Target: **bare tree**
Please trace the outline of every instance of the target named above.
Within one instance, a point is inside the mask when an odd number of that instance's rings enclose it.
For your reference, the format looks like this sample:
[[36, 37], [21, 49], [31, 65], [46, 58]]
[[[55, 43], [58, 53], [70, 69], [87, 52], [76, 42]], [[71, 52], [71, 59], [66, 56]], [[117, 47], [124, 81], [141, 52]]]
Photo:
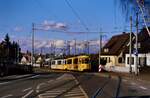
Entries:
[[[118, 3], [119, 7], [121, 7], [123, 13], [128, 19], [131, 13], [132, 14], [136, 15], [136, 13], [139, 9], [139, 5], [140, 6], [143, 8], [145, 16], [146, 15], [150, 15], [150, 0], [115, 0], [115, 3]], [[116, 2], [117, 1], [119, 2]]]
[[150, 37], [150, 29], [149, 31], [148, 26], [150, 26], [150, 24], [147, 23], [150, 23], [150, 0], [115, 0], [115, 3], [118, 3], [119, 7], [121, 7], [121, 9], [124, 15], [125, 15], [125, 19], [127, 20], [131, 19], [128, 17], [132, 16], [135, 17], [136, 15], [136, 13], [140, 13], [142, 17], [141, 18], [144, 24], [145, 28], [146, 28], [149, 35]]

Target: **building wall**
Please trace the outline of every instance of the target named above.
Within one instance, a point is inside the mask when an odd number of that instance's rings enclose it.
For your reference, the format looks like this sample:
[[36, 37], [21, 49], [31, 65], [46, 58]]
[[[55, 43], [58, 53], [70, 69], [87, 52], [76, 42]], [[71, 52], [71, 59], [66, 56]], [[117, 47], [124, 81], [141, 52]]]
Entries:
[[107, 61], [106, 66], [115, 66], [117, 62], [117, 56], [101, 56], [101, 58], [106, 60], [107, 57]]
[[[124, 67], [125, 66], [125, 62], [123, 63], [124, 62], [120, 63], [119, 63], [118, 59], [123, 56], [116, 57], [118, 56], [101, 56], [101, 58], [105, 58], [103, 59], [107, 58], [107, 61], [106, 66], [120, 66]], [[108, 60], [109, 58], [110, 60], [111, 61]]]
[[116, 66], [126, 67], [125, 66], [125, 58], [123, 58], [123, 53], [119, 53], [121, 54], [117, 57], [116, 62]]
[[147, 66], [150, 66], [150, 53], [149, 53], [147, 54], [146, 55], [147, 61], [146, 62]]
[[[138, 65], [139, 67], [146, 66], [150, 66], [150, 54], [138, 54]], [[132, 55], [133, 63], [131, 65], [133, 71], [134, 71], [136, 62], [135, 59], [136, 57], [133, 53]], [[126, 67], [130, 67], [129, 63], [129, 59], [130, 55], [128, 54], [126, 54], [126, 59], [125, 63]]]
[[[110, 62], [107, 62], [105, 67], [104, 67], [106, 71], [107, 70], [107, 71], [113, 71], [113, 72], [125, 72], [125, 73], [128, 73], [129, 72], [129, 67], [125, 67], [125, 64], [124, 63], [118, 63], [118, 59], [119, 57], [116, 56], [101, 56], [101, 58], [110, 58]], [[120, 57], [121, 57], [121, 56]]]

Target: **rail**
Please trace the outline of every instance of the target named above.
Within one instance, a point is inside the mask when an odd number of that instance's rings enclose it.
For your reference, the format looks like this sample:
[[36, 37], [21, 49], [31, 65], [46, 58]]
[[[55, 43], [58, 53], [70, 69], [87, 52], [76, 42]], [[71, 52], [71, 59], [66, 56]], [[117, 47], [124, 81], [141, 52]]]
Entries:
[[[101, 87], [97, 89], [95, 93], [93, 94], [92, 98], [96, 98], [101, 95], [102, 95], [103, 91], [104, 93], [104, 88], [108, 85], [111, 79], [111, 77], [110, 75], [106, 81], [105, 81]], [[115, 97], [113, 98], [118, 98], [120, 91], [121, 84], [121, 80], [122, 80], [120, 76], [118, 76], [117, 88], [115, 93]]]
[[[75, 78], [71, 80], [68, 80], [55, 86], [41, 91], [30, 96], [29, 98], [32, 97], [30, 98], [34, 98], [41, 94], [45, 93], [46, 91], [50, 91], [56, 89], [58, 89], [66, 85], [66, 86], [74, 82], [75, 82], [76, 79]], [[88, 80], [89, 79], [91, 78], [89, 77], [85, 79], [81, 82], [76, 83], [72, 85], [65, 90], [60, 93], [59, 94], [54, 97], [56, 98], [61, 98], [61, 96], [65, 95], [67, 93], [77, 87], [81, 84]], [[84, 74], [80, 75], [79, 75], [75, 77], [80, 77]], [[92, 79], [92, 76], [91, 77]]]

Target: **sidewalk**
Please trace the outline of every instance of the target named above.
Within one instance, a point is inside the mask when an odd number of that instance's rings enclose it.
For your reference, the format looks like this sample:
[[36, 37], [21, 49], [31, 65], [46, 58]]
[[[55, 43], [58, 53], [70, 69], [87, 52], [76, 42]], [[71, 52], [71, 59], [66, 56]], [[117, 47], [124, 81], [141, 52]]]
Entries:
[[107, 72], [110, 74], [114, 76], [120, 76], [134, 79], [146, 81], [150, 81], [150, 73], [139, 73], [139, 75], [135, 75], [134, 73], [129, 74], [131, 73], [123, 73], [111, 72]]
[[123, 78], [133, 80], [142, 81], [143, 82], [150, 83], [150, 72], [142, 72], [138, 74], [140, 75], [135, 75], [134, 73], [130, 74], [131, 73], [127, 73], [113, 72], [102, 72], [98, 73], [99, 75], [106, 76], [111, 75], [113, 77], [121, 76]]

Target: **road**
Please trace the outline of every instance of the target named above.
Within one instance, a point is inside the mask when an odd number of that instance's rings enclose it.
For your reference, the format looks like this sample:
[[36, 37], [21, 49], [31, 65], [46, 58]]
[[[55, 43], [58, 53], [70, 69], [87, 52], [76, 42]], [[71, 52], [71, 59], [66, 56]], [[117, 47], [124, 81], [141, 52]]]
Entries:
[[18, 79], [2, 81], [2, 79], [0, 79], [0, 98], [110, 98], [115, 97], [117, 98], [123, 96], [139, 96], [148, 95], [150, 90], [148, 88], [142, 87], [133, 82], [129, 80], [124, 79], [121, 77], [114, 77], [110, 75], [107, 75], [103, 76], [99, 73], [91, 73], [83, 72], [85, 73], [75, 72], [52, 72], [48, 73], [39, 73], [33, 74], [27, 77], [19, 78]]

